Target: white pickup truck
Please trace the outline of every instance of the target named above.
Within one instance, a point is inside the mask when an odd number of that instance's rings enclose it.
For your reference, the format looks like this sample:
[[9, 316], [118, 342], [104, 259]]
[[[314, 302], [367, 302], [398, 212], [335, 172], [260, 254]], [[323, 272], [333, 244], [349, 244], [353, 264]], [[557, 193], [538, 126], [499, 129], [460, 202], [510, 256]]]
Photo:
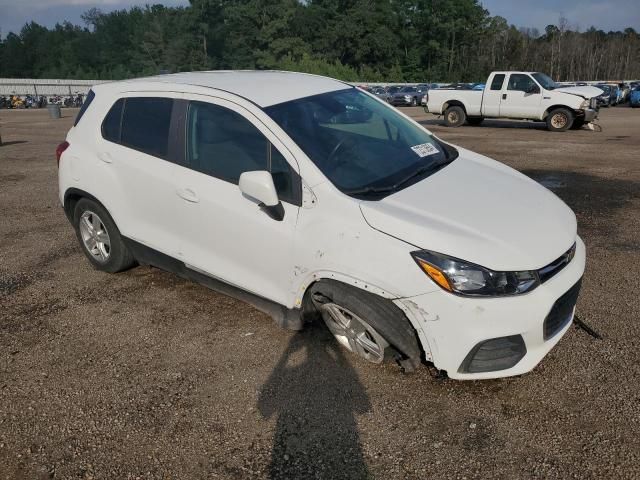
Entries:
[[565, 131], [571, 128], [578, 129], [596, 119], [598, 111], [596, 97], [602, 93], [601, 89], [589, 86], [561, 87], [544, 73], [507, 71], [491, 73], [483, 91], [467, 90], [433, 89], [428, 92], [426, 110], [436, 115], [444, 115], [445, 125], [455, 127], [460, 126], [467, 122], [471, 125], [478, 125], [486, 118], [506, 118], [545, 121], [550, 131]]

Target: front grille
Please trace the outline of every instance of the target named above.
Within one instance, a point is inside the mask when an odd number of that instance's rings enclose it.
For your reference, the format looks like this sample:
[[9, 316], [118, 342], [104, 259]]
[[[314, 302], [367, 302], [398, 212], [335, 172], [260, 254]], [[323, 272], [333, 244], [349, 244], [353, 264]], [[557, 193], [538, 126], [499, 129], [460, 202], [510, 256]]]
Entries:
[[477, 344], [467, 355], [458, 370], [461, 373], [475, 373], [505, 370], [514, 366], [526, 355], [526, 347], [523, 339], [521, 335], [514, 335], [512, 336], [496, 338], [483, 341]]
[[569, 264], [575, 255], [576, 245], [575, 242], [571, 248], [562, 255], [557, 259], [546, 266], [538, 270], [538, 275], [541, 283], [545, 282], [554, 276], [562, 270], [565, 266]]
[[576, 304], [581, 286], [581, 280], [580, 280], [555, 302], [545, 320], [543, 326], [543, 332], [544, 340], [550, 339], [561, 330], [571, 321], [574, 308]]

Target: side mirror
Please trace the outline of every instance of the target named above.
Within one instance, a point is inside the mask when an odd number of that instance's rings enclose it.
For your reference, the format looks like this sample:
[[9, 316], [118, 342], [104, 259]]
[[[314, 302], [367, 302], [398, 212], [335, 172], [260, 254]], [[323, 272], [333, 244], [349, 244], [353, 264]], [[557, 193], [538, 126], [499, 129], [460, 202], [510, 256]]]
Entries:
[[534, 94], [540, 93], [540, 90], [538, 86], [536, 85], [530, 85], [527, 89], [525, 93]]
[[284, 217], [284, 208], [279, 200], [271, 173], [267, 171], [249, 171], [241, 174], [239, 180], [239, 189], [245, 195], [259, 202], [259, 207], [272, 218], [276, 220], [281, 221]]

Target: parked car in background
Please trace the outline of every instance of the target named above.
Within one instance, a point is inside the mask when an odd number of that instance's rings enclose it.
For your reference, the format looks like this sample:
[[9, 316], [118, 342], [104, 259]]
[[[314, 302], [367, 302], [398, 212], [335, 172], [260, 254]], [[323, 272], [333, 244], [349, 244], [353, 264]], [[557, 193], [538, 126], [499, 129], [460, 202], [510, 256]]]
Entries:
[[613, 106], [617, 105], [621, 102], [623, 94], [618, 84], [614, 83], [608, 83], [606, 84], [610, 86], [611, 90], [612, 101], [611, 104]]
[[387, 102], [389, 102], [391, 96], [385, 88], [381, 86], [374, 86], [370, 88], [369, 92], [376, 96], [377, 97]]
[[392, 96], [400, 90], [400, 89], [404, 87], [401, 85], [391, 85], [386, 88], [387, 92], [390, 96]]
[[489, 77], [484, 90], [480, 91], [451, 89], [434, 89], [429, 92], [426, 110], [436, 115], [444, 115], [445, 125], [457, 127], [467, 122], [472, 125], [479, 125], [484, 118], [506, 118], [545, 121], [550, 131], [564, 131], [571, 128], [579, 128], [586, 123], [593, 121], [597, 116], [597, 98], [603, 90], [590, 86], [574, 87], [560, 87], [547, 75], [537, 72], [493, 72]]
[[440, 89], [457, 90], [472, 90], [473, 88], [473, 84], [465, 83], [453, 83], [451, 84], [450, 84], [439, 87]]
[[630, 93], [631, 90], [629, 84], [623, 82], [619, 82], [619, 87], [622, 91], [622, 102], [626, 102]]
[[306, 321], [323, 320], [340, 344], [366, 361], [378, 364], [392, 358], [409, 371], [425, 359], [458, 380], [516, 376], [532, 370], [570, 329], [585, 267], [585, 245], [578, 235], [575, 215], [564, 202], [540, 184], [504, 164], [440, 140], [415, 121], [358, 89], [325, 77], [283, 72], [185, 73], [97, 85], [88, 96], [64, 142], [57, 147], [59, 199], [75, 231], [80, 248], [95, 269], [113, 273], [131, 268], [137, 262], [162, 268], [248, 302], [271, 315], [281, 326], [300, 330]]
[[600, 88], [603, 92], [602, 94], [596, 97], [599, 107], [608, 107], [612, 105], [614, 95], [612, 91], [612, 86], [605, 84], [598, 84], [594, 87]]
[[390, 103], [395, 106], [416, 106], [420, 104], [422, 100], [422, 98], [426, 93], [428, 91], [414, 86], [405, 86], [398, 90], [398, 91], [391, 95], [389, 104]]
[[631, 90], [631, 91], [629, 95], [629, 103], [632, 108], [635, 108], [640, 107], [640, 85], [635, 87]]

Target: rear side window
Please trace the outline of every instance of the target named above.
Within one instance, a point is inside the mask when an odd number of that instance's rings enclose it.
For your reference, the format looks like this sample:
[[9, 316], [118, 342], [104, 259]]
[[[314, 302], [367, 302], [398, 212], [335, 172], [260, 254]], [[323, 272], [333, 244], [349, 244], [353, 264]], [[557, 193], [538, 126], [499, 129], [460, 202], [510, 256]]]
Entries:
[[102, 123], [102, 136], [107, 140], [116, 143], [120, 143], [120, 132], [123, 108], [124, 104], [124, 99], [119, 99], [112, 107]]
[[127, 98], [124, 105], [124, 111], [122, 117], [120, 141], [121, 144], [148, 154], [162, 158], [166, 158], [168, 153], [169, 135], [173, 103], [173, 99], [165, 98], [141, 97], [143, 98]]
[[91, 89], [88, 93], [86, 98], [78, 113], [74, 123], [75, 127], [79, 122], [95, 97], [95, 93]]
[[505, 76], [505, 74], [496, 74], [493, 79], [491, 85], [490, 89], [493, 90], [501, 90], [504, 82]]

